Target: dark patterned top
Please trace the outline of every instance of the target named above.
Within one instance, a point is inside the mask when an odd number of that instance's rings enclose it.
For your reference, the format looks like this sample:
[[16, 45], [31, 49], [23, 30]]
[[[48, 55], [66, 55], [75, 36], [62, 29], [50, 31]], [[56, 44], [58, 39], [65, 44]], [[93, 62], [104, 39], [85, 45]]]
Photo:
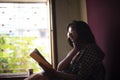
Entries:
[[104, 58], [104, 54], [99, 47], [95, 44], [90, 44], [86, 46], [80, 50], [77, 54], [78, 54], [73, 61], [72, 60], [69, 66], [68, 66], [66, 70], [63, 70], [67, 73], [76, 74], [78, 76], [77, 80], [104, 80], [105, 74], [105, 72], [104, 67], [102, 62]]

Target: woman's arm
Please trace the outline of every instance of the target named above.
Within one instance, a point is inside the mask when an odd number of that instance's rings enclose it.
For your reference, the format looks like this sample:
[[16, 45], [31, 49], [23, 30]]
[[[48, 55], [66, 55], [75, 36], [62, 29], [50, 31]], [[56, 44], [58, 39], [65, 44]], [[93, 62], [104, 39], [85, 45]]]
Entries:
[[58, 64], [57, 69], [58, 71], [62, 71], [63, 70], [69, 65], [73, 58], [76, 54], [78, 50], [76, 49], [78, 48], [73, 48], [62, 61]]
[[73, 74], [64, 72], [62, 71], [58, 71], [54, 69], [51, 69], [45, 72], [43, 72], [43, 75], [48, 77], [50, 79], [54, 79], [55, 78], [59, 79], [72, 80], [77, 80], [77, 78], [78, 76]]
[[67, 73], [59, 71], [57, 71], [54, 73], [56, 77], [61, 78], [67, 80], [77, 80], [77, 75]]

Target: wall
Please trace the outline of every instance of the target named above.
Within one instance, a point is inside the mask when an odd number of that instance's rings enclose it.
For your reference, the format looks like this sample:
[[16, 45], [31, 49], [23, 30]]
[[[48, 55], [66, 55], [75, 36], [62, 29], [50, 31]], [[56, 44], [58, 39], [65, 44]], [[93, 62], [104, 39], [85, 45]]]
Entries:
[[66, 29], [67, 24], [72, 20], [76, 19], [80, 19], [80, 13], [79, 9], [80, 11], [79, 0], [55, 0], [55, 5], [56, 3], [55, 7], [56, 5], [56, 22], [57, 36], [57, 43], [58, 47], [57, 45], [58, 51], [58, 61], [62, 60], [65, 56], [69, 50], [70, 48], [67, 42]]
[[67, 33], [66, 31], [66, 27], [69, 22], [73, 20], [82, 20], [87, 22], [86, 6], [86, 1], [84, 0], [55, 0], [55, 6], [56, 18], [56, 22], [57, 36], [56, 35], [57, 39], [57, 44], [58, 52], [57, 50], [58, 54], [58, 62], [62, 60], [66, 55], [71, 48], [68, 44], [67, 42], [67, 38], [66, 33]]
[[88, 18], [88, 22], [91, 27], [96, 38], [96, 40], [99, 45], [105, 53], [106, 56], [104, 61], [106, 69], [106, 80], [120, 80], [120, 50], [119, 51], [120, 47], [120, 41], [119, 43], [120, 39], [120, 10], [119, 11], [120, 5], [119, 0], [87, 0], [87, 10]]

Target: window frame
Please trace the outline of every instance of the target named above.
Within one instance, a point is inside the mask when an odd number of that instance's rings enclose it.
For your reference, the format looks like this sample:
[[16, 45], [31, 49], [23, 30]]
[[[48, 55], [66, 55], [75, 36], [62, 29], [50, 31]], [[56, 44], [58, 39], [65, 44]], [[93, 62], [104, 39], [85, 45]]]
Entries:
[[56, 8], [55, 4], [55, 0], [49, 0], [49, 4], [51, 4], [49, 6], [50, 10], [49, 8], [50, 12], [50, 20], [51, 18], [50, 22], [51, 20], [50, 25], [50, 31], [51, 35], [50, 33], [52, 39], [51, 40], [51, 49], [52, 47], [51, 52], [52, 50], [51, 54], [52, 58], [51, 56], [52, 60], [51, 59], [53, 67], [54, 68], [56, 69], [57, 68], [58, 60], [58, 56], [57, 43], [57, 35], [56, 22], [56, 10], [55, 6]]
[[8, 4], [8, 2], [12, 3], [10, 2], [15, 3], [29, 3], [33, 2], [31, 3], [36, 2], [48, 2], [50, 0], [0, 0], [0, 2], [7, 2]]
[[[56, 70], [58, 61], [57, 57], [58, 59], [57, 54], [57, 39], [56, 34], [57, 36], [56, 32], [57, 34], [56, 27], [56, 23], [55, 8], [55, 0], [0, 0], [0, 3], [34, 3], [35, 1], [35, 3], [39, 2], [43, 2], [47, 1], [48, 6], [49, 6], [50, 20], [50, 34], [51, 48], [51, 63], [54, 69], [55, 68]], [[16, 76], [15, 77], [16, 74], [11, 73], [9, 74], [2, 75], [2, 78], [15, 78]], [[24, 78], [28, 75], [20, 76], [24, 74], [17, 74], [17, 77], [22, 78], [23, 77]], [[0, 78], [1, 80], [1, 75]]]

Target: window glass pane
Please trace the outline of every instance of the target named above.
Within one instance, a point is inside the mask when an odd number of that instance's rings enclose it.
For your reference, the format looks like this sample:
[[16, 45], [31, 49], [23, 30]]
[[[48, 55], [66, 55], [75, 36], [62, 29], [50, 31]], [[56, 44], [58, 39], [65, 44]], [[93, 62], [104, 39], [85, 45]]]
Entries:
[[47, 60], [51, 63], [50, 38], [50, 33], [49, 14], [48, 5], [45, 3], [0, 3], [0, 42], [0, 73], [23, 73], [29, 68], [33, 68], [34, 70], [34, 72], [38, 72], [41, 70], [42, 70], [38, 64], [29, 56], [30, 52], [35, 48], [39, 48], [37, 49], [44, 55]]

